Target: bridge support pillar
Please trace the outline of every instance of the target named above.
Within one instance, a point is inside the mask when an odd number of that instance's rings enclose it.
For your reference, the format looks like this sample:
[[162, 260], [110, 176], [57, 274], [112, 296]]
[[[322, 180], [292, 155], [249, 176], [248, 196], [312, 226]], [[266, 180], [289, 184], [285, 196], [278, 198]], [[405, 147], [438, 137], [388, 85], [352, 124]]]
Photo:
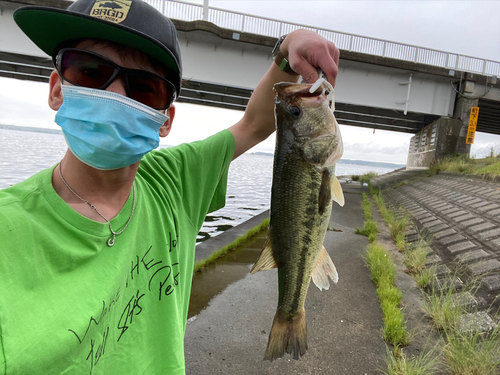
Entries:
[[[428, 169], [433, 162], [441, 160], [448, 155], [470, 155], [470, 145], [466, 144], [466, 140], [471, 108], [478, 105], [478, 99], [471, 99], [461, 95], [456, 102], [453, 118], [443, 117], [433, 122], [425, 127], [411, 139], [407, 163], [407, 169]], [[465, 82], [464, 92], [468, 91], [467, 86], [469, 82]]]

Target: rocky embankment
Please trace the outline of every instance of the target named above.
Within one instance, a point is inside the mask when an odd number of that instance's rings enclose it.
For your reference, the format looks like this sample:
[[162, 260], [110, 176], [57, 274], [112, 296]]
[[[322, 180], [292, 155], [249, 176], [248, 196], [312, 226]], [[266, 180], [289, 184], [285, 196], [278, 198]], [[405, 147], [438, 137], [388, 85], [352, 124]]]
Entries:
[[[431, 249], [428, 259], [428, 265], [436, 265], [438, 279], [448, 275], [454, 278], [457, 291], [457, 300], [474, 308], [474, 319], [485, 332], [499, 323], [494, 316], [500, 311], [500, 182], [485, 181], [474, 176], [451, 174], [442, 174], [431, 176], [425, 171], [397, 171], [371, 179], [372, 185], [382, 189], [387, 203], [394, 209], [401, 207], [409, 212], [414, 226], [408, 234], [407, 242], [416, 242], [421, 239], [426, 241]], [[460, 286], [470, 282], [472, 279], [478, 287], [475, 293], [461, 290]]]

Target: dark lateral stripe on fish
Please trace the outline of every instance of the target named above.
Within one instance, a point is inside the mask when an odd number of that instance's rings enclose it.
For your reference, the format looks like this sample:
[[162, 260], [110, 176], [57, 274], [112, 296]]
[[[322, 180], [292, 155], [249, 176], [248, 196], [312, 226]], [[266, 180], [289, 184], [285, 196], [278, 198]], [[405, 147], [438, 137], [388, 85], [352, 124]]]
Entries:
[[329, 171], [325, 170], [322, 175], [322, 181], [319, 194], [318, 201], [318, 211], [320, 215], [324, 214], [327, 206], [331, 203], [332, 198], [331, 189], [331, 179]]
[[[303, 227], [305, 228], [305, 232], [301, 239], [303, 243], [301, 249], [300, 256], [300, 260], [297, 264], [305, 264], [310, 252], [310, 246], [312, 242], [313, 230], [316, 224], [314, 216], [315, 212], [311, 215], [307, 215], [306, 219], [303, 223]], [[301, 288], [303, 286], [305, 277], [305, 272], [306, 270], [302, 267], [297, 267], [298, 275], [297, 273], [296, 283], [293, 295], [294, 296], [292, 306], [293, 311], [297, 310], [301, 296], [302, 291]], [[315, 203], [317, 199], [314, 193], [317, 183], [313, 182], [311, 188], [309, 198], [310, 203], [306, 206], [311, 207], [315, 207]], [[307, 285], [309, 284], [309, 280], [307, 280]]]

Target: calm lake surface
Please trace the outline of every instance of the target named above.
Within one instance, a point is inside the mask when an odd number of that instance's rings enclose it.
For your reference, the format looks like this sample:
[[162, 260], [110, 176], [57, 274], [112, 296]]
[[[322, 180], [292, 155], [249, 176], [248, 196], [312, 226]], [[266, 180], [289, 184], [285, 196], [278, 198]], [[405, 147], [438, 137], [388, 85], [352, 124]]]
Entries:
[[[196, 241], [201, 242], [245, 221], [269, 208], [272, 177], [273, 156], [244, 154], [231, 164], [229, 171], [226, 206], [219, 210], [208, 215]], [[60, 134], [0, 129], [0, 190], [22, 181], [34, 174], [55, 164], [61, 160], [65, 153], [67, 148], [64, 137]], [[389, 172], [394, 169], [351, 164], [336, 164], [336, 175], [343, 175], [362, 174], [372, 171], [381, 174]]]

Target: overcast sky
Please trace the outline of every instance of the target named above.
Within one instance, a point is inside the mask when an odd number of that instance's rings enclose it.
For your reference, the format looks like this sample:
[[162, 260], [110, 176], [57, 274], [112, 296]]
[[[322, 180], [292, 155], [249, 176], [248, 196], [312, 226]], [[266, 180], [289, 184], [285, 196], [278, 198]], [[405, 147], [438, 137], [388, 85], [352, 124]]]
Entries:
[[[388, 1], [333, 1], [291, 1], [287, 0], [277, 1], [261, 0], [257, 1], [211, 0], [210, 6], [308, 25], [446, 51], [500, 61], [500, 44], [497, 39], [500, 34], [500, 23], [497, 18], [500, 13], [500, 1], [404, 1], [400, 0]], [[58, 128], [53, 121], [55, 113], [47, 107], [48, 84], [0, 78], [0, 123], [16, 125]], [[410, 134], [382, 131], [346, 126], [341, 126], [345, 146], [344, 158], [406, 163]], [[171, 145], [203, 138], [233, 124], [241, 118], [242, 112], [210, 108], [179, 103], [172, 133], [162, 143]], [[488, 155], [492, 146], [500, 153], [500, 137], [478, 133], [471, 153], [479, 158]], [[256, 148], [259, 150], [273, 152], [274, 136]], [[204, 0], [194, 0], [190, 2], [202, 4]]]

